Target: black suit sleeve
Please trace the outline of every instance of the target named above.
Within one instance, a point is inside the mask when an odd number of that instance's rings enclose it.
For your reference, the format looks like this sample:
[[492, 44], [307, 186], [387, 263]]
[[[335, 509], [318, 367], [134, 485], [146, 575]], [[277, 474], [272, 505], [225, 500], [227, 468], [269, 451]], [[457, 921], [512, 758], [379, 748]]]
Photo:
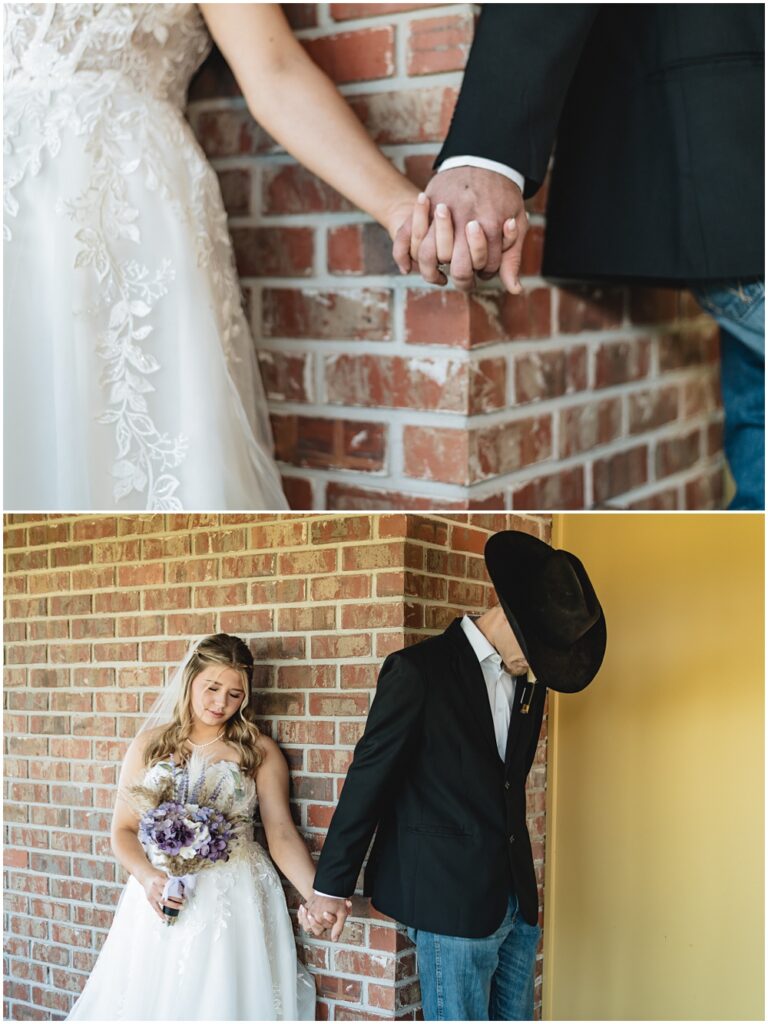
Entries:
[[322, 851], [314, 883], [315, 890], [325, 894], [345, 897], [352, 894], [363, 860], [380, 817], [387, 791], [406, 765], [410, 745], [417, 735], [424, 702], [425, 680], [409, 660], [396, 653], [385, 659], [378, 680], [376, 694], [369, 713], [364, 733], [357, 745]]
[[553, 146], [559, 118], [571, 79], [599, 6], [582, 4], [504, 3], [484, 5], [478, 21], [462, 87], [447, 138], [434, 166], [452, 156], [471, 155], [493, 160], [513, 167], [526, 177], [525, 198], [533, 195], [543, 182]]

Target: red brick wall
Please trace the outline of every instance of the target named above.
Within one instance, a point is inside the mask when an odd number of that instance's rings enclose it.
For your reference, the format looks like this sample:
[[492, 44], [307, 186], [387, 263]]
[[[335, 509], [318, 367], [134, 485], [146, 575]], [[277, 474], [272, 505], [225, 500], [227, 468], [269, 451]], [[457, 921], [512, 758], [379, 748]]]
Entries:
[[[362, 731], [380, 663], [387, 653], [444, 628], [459, 612], [485, 609], [491, 593], [480, 552], [489, 533], [513, 525], [550, 540], [550, 518], [488, 513], [471, 515], [157, 516], [7, 516], [5, 526], [5, 936], [5, 1019], [56, 1019], [66, 1013], [84, 981], [105, 936], [124, 877], [109, 849], [108, 833], [119, 762], [169, 664], [183, 656], [188, 637], [227, 630], [247, 637], [256, 660], [263, 728], [278, 740], [291, 765], [294, 812], [313, 852], [319, 850], [355, 744]], [[341, 944], [302, 940], [303, 956], [317, 976], [322, 1020], [412, 1018], [420, 1005], [413, 950], [403, 933], [360, 898]], [[544, 882], [546, 719], [529, 784], [529, 821], [539, 882]], [[541, 962], [537, 972], [537, 1005], [540, 1001]], [[296, 910], [295, 893], [289, 889], [289, 905]]]
[[[254, 124], [220, 56], [211, 57], [191, 91], [190, 120], [221, 178], [239, 266], [273, 413], [276, 443], [291, 500], [296, 508], [360, 509], [441, 508], [555, 509], [592, 507], [718, 508], [722, 501], [721, 421], [715, 328], [686, 292], [613, 287], [566, 291], [549, 286], [540, 276], [546, 187], [529, 204], [531, 228], [523, 261], [525, 296], [510, 297], [490, 283], [472, 296], [430, 288], [416, 274], [403, 279], [394, 271], [387, 234], [290, 159]], [[334, 78], [378, 144], [415, 182], [423, 185], [447, 129], [473, 32], [473, 4], [290, 4], [285, 10], [313, 58]]]

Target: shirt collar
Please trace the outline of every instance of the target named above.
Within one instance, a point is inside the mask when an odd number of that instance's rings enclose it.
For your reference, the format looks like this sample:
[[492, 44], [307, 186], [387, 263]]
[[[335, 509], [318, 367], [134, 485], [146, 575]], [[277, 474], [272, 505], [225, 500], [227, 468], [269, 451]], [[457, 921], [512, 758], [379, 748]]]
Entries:
[[500, 666], [502, 665], [501, 657], [487, 638], [477, 626], [471, 617], [465, 614], [461, 621], [461, 625], [478, 659], [481, 663], [487, 659], [492, 661]]

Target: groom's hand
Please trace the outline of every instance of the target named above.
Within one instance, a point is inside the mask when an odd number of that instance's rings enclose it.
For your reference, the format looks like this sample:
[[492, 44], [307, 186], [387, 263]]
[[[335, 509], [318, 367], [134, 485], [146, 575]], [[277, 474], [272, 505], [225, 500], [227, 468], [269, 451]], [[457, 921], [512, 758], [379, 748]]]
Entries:
[[[522, 250], [528, 226], [523, 197], [517, 185], [503, 175], [486, 169], [467, 166], [446, 170], [435, 175], [427, 187], [426, 192], [432, 211], [441, 203], [448, 207], [454, 225], [454, 242], [450, 259], [450, 275], [456, 288], [466, 291], [473, 287], [475, 270], [486, 280], [498, 273], [506, 289], [514, 295], [522, 291], [519, 279]], [[418, 249], [419, 270], [429, 283], [440, 284], [445, 280], [437, 267], [439, 262], [447, 262], [438, 233], [438, 227], [434, 218]], [[473, 221], [478, 222], [487, 241], [487, 252], [479, 256], [471, 248], [472, 229], [466, 227]], [[503, 235], [503, 225], [512, 217], [515, 221], [515, 236], [512, 242]], [[399, 236], [395, 240], [395, 256], [397, 261]]]
[[306, 902], [308, 920], [314, 934], [315, 925], [326, 929], [331, 928], [331, 941], [337, 941], [343, 930], [346, 919], [352, 907], [351, 901], [347, 899], [312, 894]]

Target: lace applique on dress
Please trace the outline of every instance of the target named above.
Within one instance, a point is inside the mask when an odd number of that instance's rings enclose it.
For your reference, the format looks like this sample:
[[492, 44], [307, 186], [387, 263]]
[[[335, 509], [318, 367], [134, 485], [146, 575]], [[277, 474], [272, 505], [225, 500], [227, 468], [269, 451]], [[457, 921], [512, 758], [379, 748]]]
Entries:
[[[196, 4], [4, 4], [4, 153], [4, 239], [13, 240], [13, 221], [20, 215], [19, 187], [25, 179], [39, 177], [48, 162], [58, 159], [70, 139], [79, 139], [83, 155], [83, 176], [55, 204], [56, 215], [71, 222], [75, 244], [73, 270], [96, 278], [98, 299], [75, 307], [75, 315], [86, 327], [103, 365], [100, 382], [103, 406], [94, 420], [113, 435], [112, 490], [115, 503], [131, 496], [143, 502], [148, 511], [176, 511], [184, 508], [177, 470], [187, 457], [190, 441], [184, 432], [160, 427], [175, 414], [161, 402], [157, 381], [164, 374], [182, 369], [163, 366], [153, 346], [158, 315], [175, 286], [174, 243], [147, 245], [143, 196], [156, 193], [186, 229], [198, 268], [204, 268], [214, 296], [209, 309], [229, 372], [237, 372], [243, 348], [251, 343], [242, 315], [240, 291], [218, 181], [181, 114], [189, 81], [212, 44]], [[178, 181], [180, 154], [185, 167], [183, 189]]]

